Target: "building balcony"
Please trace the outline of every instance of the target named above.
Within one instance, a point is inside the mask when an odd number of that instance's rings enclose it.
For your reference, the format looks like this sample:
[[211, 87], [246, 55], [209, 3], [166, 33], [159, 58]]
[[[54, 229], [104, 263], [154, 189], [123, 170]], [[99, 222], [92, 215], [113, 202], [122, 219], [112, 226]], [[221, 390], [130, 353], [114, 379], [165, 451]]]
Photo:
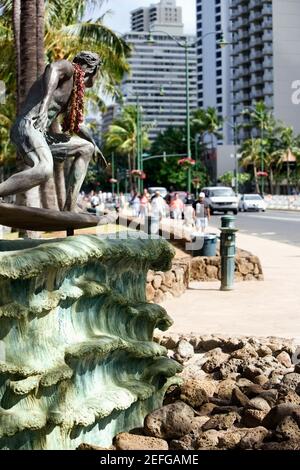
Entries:
[[262, 58], [263, 56], [264, 55], [262, 50], [253, 49], [252, 51], [251, 49], [250, 58], [252, 60], [254, 60]]
[[237, 92], [242, 92], [242, 90], [250, 88], [249, 87], [249, 81], [247, 80], [239, 79], [235, 79], [235, 76], [233, 79], [233, 92], [239, 93]]
[[264, 84], [264, 80], [263, 75], [255, 75], [254, 77], [253, 75], [249, 83], [251, 87], [256, 87], [258, 85], [262, 85]]
[[249, 42], [249, 34], [248, 30], [238, 30], [233, 29], [232, 32], [232, 40], [236, 45], [240, 44], [240, 42], [244, 40], [248, 40]]
[[265, 17], [267, 18], [264, 18], [262, 25], [263, 29], [272, 29], [273, 27], [273, 22], [271, 17], [269, 18]]
[[264, 97], [265, 93], [264, 94], [264, 90], [263, 88], [259, 89], [252, 88], [251, 93], [250, 92], [251, 99], [260, 99]]
[[272, 4], [264, 4], [262, 10], [263, 15], [273, 16], [272, 15], [273, 13]]
[[264, 101], [266, 106], [268, 107], [266, 108], [271, 108], [269, 109], [273, 108], [273, 96], [266, 96]]
[[272, 58], [268, 56], [269, 57], [265, 57], [262, 64], [264, 68], [273, 68], [273, 62]]
[[252, 73], [259, 72], [263, 71], [263, 63], [255, 63], [251, 64], [250, 68], [250, 72]]
[[234, 25], [236, 29], [242, 28], [248, 25], [249, 23], [249, 18], [245, 16], [246, 17], [239, 17], [239, 18], [235, 23]]
[[248, 67], [244, 67], [242, 66], [237, 69], [237, 75], [236, 73], [237, 78], [245, 77], [249, 76], [250, 72]]
[[264, 95], [269, 95], [273, 96], [274, 90], [272, 85], [268, 84], [269, 85], [265, 85], [265, 87], [263, 89]]
[[262, 11], [252, 10], [249, 16], [250, 23], [251, 22], [256, 21], [260, 19], [263, 15], [262, 16]]
[[264, 72], [263, 78], [265, 82], [273, 82], [274, 80], [273, 72], [269, 70], [268, 70]]
[[263, 41], [266, 42], [272, 42], [273, 40], [273, 34], [272, 30], [271, 30], [267, 29], [269, 30], [264, 31], [262, 38]]
[[251, 9], [260, 8], [261, 6], [261, 0], [250, 0], [249, 7]]
[[250, 46], [261, 46], [262, 42], [261, 37], [253, 36], [252, 36], [250, 40]]
[[252, 23], [251, 22], [250, 29], [250, 34], [261, 33], [262, 33], [263, 29], [263, 25], [262, 24]]
[[263, 54], [266, 55], [273, 55], [273, 49], [272, 45], [265, 44], [263, 48]]

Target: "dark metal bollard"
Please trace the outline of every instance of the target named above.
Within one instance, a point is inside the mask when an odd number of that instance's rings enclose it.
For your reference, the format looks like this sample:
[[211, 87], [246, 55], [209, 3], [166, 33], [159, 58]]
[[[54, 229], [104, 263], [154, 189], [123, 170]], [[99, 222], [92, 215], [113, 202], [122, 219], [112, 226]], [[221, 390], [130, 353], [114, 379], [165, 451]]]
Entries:
[[234, 280], [235, 264], [236, 244], [235, 246], [236, 237], [235, 233], [239, 230], [235, 228], [235, 216], [222, 216], [221, 219], [221, 229], [220, 243], [221, 265], [221, 286], [219, 290], [228, 291], [233, 289]]

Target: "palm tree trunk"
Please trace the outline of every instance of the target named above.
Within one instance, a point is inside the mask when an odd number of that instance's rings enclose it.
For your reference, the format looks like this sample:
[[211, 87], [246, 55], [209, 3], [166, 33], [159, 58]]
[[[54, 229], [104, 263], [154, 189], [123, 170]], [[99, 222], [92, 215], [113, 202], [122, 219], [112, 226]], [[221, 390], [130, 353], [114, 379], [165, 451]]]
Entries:
[[20, 106], [19, 98], [20, 82], [20, 72], [21, 68], [20, 53], [20, 16], [21, 12], [20, 5], [20, 0], [14, 0], [13, 5], [13, 28], [14, 36], [15, 56], [16, 78], [16, 107], [17, 115], [19, 114]]
[[[18, 87], [17, 92], [17, 103], [20, 108], [27, 95], [30, 88], [37, 78], [36, 41], [36, 37], [33, 33], [36, 29], [36, 5], [35, 1], [21, 0], [14, 0], [14, 8], [13, 17], [15, 22], [14, 27], [16, 51], [16, 55], [17, 73], [17, 83]], [[40, 200], [39, 187], [31, 189], [25, 193], [17, 195], [17, 203], [23, 205], [30, 207], [40, 207]], [[26, 231], [21, 233], [22, 236], [34, 238], [38, 236], [37, 232]], [[27, 165], [17, 159], [17, 166], [21, 169], [25, 169]]]
[[32, 34], [36, 31], [36, 18], [37, 14], [36, 3], [35, 1], [21, 0], [21, 12], [20, 35], [20, 55], [21, 59], [20, 68], [21, 72], [20, 81], [20, 102], [23, 102], [30, 88], [37, 78], [37, 53], [36, 34]]
[[36, 0], [36, 49], [37, 71], [37, 76], [40, 76], [44, 72], [45, 66], [44, 38], [44, 25], [45, 7], [44, 0]]
[[[44, 36], [44, 23], [45, 7], [44, 0], [36, 0], [36, 50], [37, 72], [37, 77], [41, 75], [44, 71], [45, 67]], [[56, 190], [56, 187], [53, 176], [48, 181], [40, 185], [40, 192], [42, 207], [48, 209], [58, 210], [58, 206]]]
[[255, 188], [256, 193], [259, 193], [260, 192], [258, 183], [257, 170], [255, 165], [253, 165], [254, 172]]

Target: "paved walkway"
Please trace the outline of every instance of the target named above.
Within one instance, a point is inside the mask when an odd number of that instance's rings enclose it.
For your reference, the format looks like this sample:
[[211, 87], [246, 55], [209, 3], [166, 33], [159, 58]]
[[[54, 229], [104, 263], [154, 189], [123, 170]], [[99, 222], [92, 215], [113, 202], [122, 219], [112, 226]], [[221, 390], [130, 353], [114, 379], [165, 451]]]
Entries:
[[170, 331], [187, 333], [194, 332], [201, 334], [248, 335], [263, 336], [276, 336], [288, 338], [296, 338], [300, 345], [300, 248], [277, 242], [237, 233], [237, 246], [258, 255], [262, 264], [265, 280], [259, 281], [236, 282], [234, 291], [224, 292], [219, 290], [220, 282], [192, 282], [187, 292], [180, 297], [164, 302], [164, 306], [175, 322]]

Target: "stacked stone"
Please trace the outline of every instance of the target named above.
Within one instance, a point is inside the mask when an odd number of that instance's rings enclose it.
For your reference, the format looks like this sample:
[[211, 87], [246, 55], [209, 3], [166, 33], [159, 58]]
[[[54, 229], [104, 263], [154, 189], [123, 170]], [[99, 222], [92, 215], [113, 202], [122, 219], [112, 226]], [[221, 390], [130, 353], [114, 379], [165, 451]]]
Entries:
[[184, 293], [189, 283], [189, 278], [190, 272], [189, 261], [177, 261], [175, 260], [172, 265], [172, 269], [166, 272], [149, 270], [147, 276], [146, 294], [148, 302], [160, 303], [173, 297], [177, 297]]
[[[221, 260], [219, 256], [213, 257], [196, 257], [191, 259], [191, 280], [198, 281], [212, 281], [221, 279]], [[237, 254], [235, 261], [235, 280], [238, 281], [259, 280], [263, 280], [263, 274], [260, 261], [258, 257], [250, 254], [245, 254], [245, 252], [241, 252]]]
[[180, 374], [183, 384], [172, 386], [167, 392], [163, 407], [147, 415], [142, 429], [135, 430], [117, 435], [114, 440], [115, 448], [125, 450], [131, 449], [216, 450], [226, 449], [245, 450], [257, 449], [266, 450], [300, 450], [300, 361], [300, 349], [290, 340], [274, 338], [258, 338], [250, 337], [228, 338], [221, 336], [183, 336], [173, 334], [168, 336], [162, 335], [157, 340], [169, 350], [169, 356], [183, 364], [184, 368]]

